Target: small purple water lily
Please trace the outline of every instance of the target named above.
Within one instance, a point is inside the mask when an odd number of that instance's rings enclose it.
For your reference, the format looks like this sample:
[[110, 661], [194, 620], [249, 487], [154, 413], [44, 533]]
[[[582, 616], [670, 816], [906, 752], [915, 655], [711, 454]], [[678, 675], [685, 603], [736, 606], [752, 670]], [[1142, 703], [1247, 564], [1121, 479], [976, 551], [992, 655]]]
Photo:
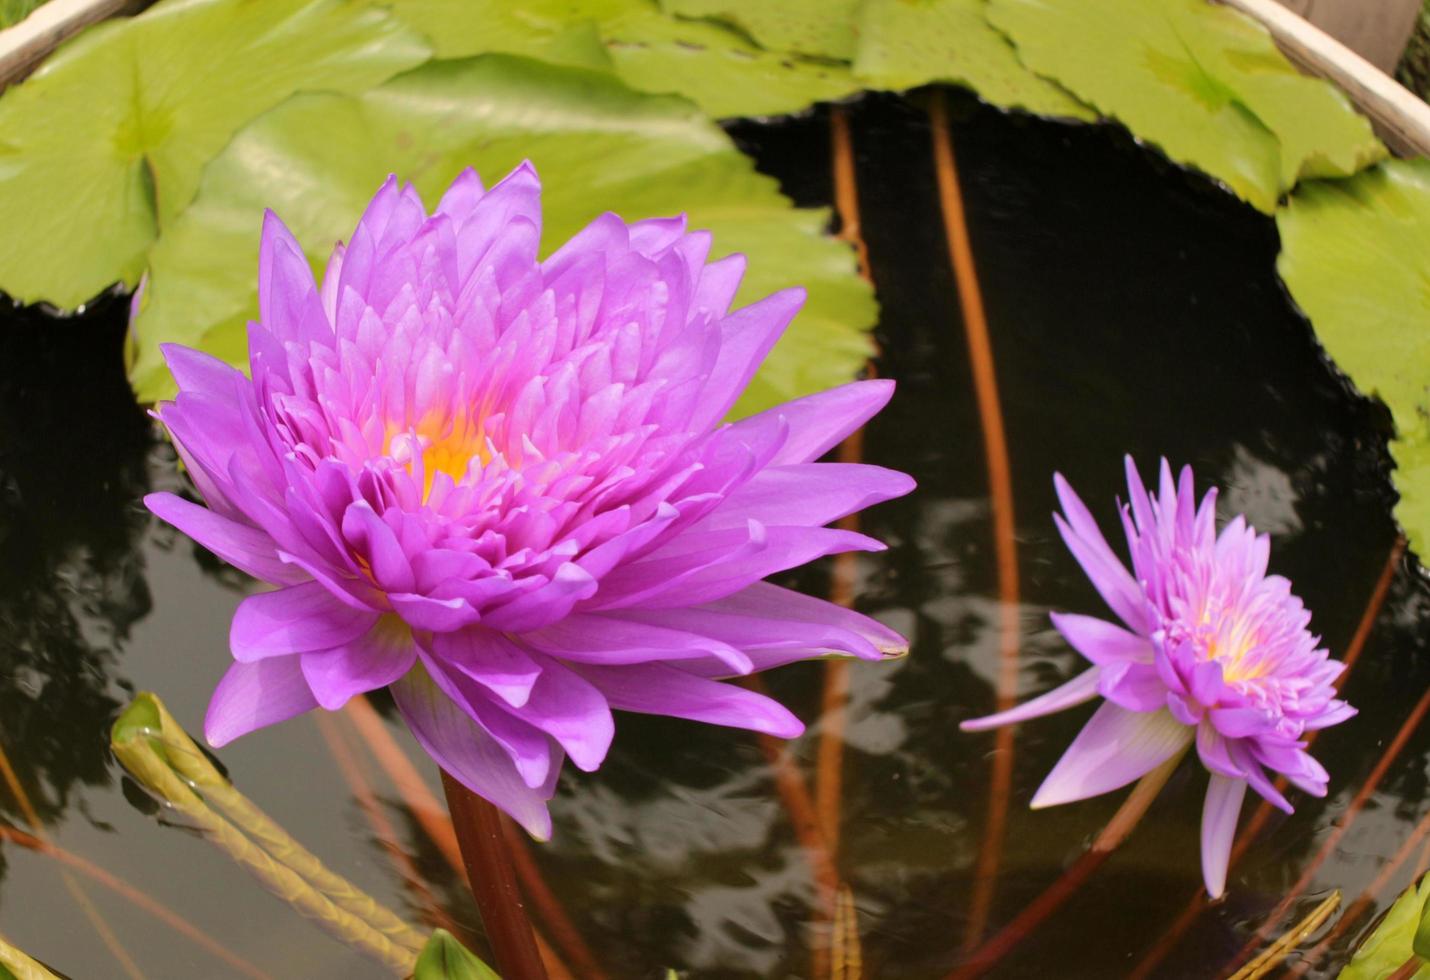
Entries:
[[864, 615], [760, 581], [769, 575], [835, 552], [883, 549], [878, 540], [825, 525], [864, 507], [910, 492], [913, 480], [887, 468], [815, 461], [879, 410], [893, 393], [888, 381], [862, 381], [790, 402], [731, 424], [722, 421], [804, 299], [794, 288], [731, 312], [745, 263], [739, 255], [707, 263], [711, 235], [687, 231], [683, 218], [628, 223], [606, 213], [540, 262], [540, 181], [528, 163], [488, 190], [471, 170], [460, 175], [430, 216], [415, 191], [391, 178], [374, 197], [347, 245], [334, 250], [319, 288], [300, 247], [275, 215], [266, 216], [259, 259], [259, 322], [249, 325], [250, 378], [208, 355], [171, 344], [164, 353], [181, 391], [158, 410], [207, 508], [163, 492], [145, 498], [150, 510], [238, 568], [279, 588], [243, 599], [231, 626], [232, 664], [215, 691], [204, 726], [213, 746], [316, 707], [335, 710], [357, 694], [388, 686], [413, 735], [445, 770], [543, 839], [552, 832], [547, 806], [565, 755], [585, 771], [599, 766], [613, 738], [612, 709], [660, 714], [794, 737], [803, 726], [779, 703], [721, 679], [828, 653], [875, 659], [907, 650], [904, 638]]
[[1131, 575], [1109, 547], [1090, 513], [1061, 474], [1054, 481], [1064, 514], [1053, 516], [1063, 540], [1122, 625], [1073, 613], [1051, 613], [1053, 625], [1094, 666], [1063, 686], [1008, 711], [961, 724], [965, 731], [980, 731], [1060, 711], [1101, 695], [1105, 699], [1032, 798], [1035, 809], [1082, 799], [1126, 786], [1194, 744], [1210, 776], [1201, 829], [1202, 872], [1209, 895], [1223, 895], [1231, 844], [1247, 785], [1288, 814], [1293, 808], [1267, 777], [1270, 769], [1312, 795], [1325, 796], [1328, 774], [1306, 751], [1305, 734], [1351, 718], [1355, 710], [1335, 697], [1334, 681], [1344, 669], [1307, 629], [1311, 617], [1284, 577], [1266, 574], [1271, 544], [1239, 515], [1216, 533], [1215, 487], [1196, 504], [1191, 467], [1183, 467], [1175, 485], [1168, 461], [1161, 461], [1159, 493], [1148, 494], [1130, 457], [1125, 459], [1130, 505], [1118, 505], [1132, 560]]

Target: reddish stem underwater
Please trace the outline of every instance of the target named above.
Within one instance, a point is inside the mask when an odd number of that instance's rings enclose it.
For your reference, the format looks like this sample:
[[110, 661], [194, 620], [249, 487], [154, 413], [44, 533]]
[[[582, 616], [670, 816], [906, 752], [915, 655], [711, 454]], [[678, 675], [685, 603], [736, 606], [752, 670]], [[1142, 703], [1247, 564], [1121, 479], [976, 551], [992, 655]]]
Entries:
[[[937, 182], [949, 253], [955, 276], [983, 435], [989, 479], [999, 598], [1000, 659], [995, 687], [997, 712], [1007, 710], [1016, 704], [1020, 637], [1019, 602], [1020, 593], [1010, 458], [998, 390], [988, 323], [977, 276], [943, 93], [936, 90], [931, 97], [930, 113]], [[990, 913], [1003, 846], [1012, 783], [1014, 740], [1011, 726], [996, 730], [985, 831], [974, 876], [974, 893], [964, 937], [964, 951], [974, 948], [982, 937]]]

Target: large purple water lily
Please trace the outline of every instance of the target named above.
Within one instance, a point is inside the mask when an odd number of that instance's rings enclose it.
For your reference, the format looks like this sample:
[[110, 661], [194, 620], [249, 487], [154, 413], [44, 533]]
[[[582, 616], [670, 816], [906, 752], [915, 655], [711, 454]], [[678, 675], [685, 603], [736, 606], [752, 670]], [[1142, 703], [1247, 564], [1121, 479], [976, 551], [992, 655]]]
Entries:
[[1344, 721], [1356, 712], [1336, 697], [1333, 683], [1343, 669], [1307, 629], [1311, 617], [1284, 577], [1267, 574], [1270, 544], [1239, 515], [1217, 533], [1214, 487], [1196, 504], [1191, 468], [1183, 468], [1176, 483], [1166, 459], [1161, 462], [1159, 493], [1148, 493], [1130, 456], [1125, 462], [1130, 502], [1119, 509], [1132, 561], [1131, 574], [1111, 550], [1087, 508], [1059, 474], [1054, 481], [1063, 512], [1054, 518], [1064, 541], [1121, 624], [1073, 613], [1052, 613], [1053, 626], [1094, 666], [1067, 684], [1006, 712], [962, 723], [965, 730], [979, 731], [1063, 710], [1101, 695], [1105, 699], [1035, 794], [1031, 805], [1041, 807], [1087, 798], [1127, 785], [1195, 744], [1200, 761], [1210, 773], [1201, 831], [1202, 869], [1207, 892], [1215, 898], [1224, 893], [1230, 847], [1247, 785], [1287, 813], [1293, 808], [1267, 775], [1268, 770], [1284, 775], [1294, 785], [1318, 797], [1326, 794], [1327, 773], [1306, 751], [1306, 733]]
[[613, 738], [613, 707], [794, 736], [802, 725], [779, 703], [721, 679], [828, 653], [875, 659], [907, 649], [901, 636], [863, 615], [762, 582], [766, 576], [832, 553], [883, 547], [869, 537], [823, 525], [913, 489], [908, 476], [874, 466], [815, 462], [886, 404], [893, 387], [883, 380], [853, 383], [729, 424], [722, 421], [804, 298], [793, 288], [731, 312], [745, 262], [738, 255], [707, 263], [711, 237], [674, 219], [628, 223], [606, 213], [540, 262], [540, 182], [526, 164], [488, 190], [470, 170], [457, 178], [430, 216], [413, 189], [388, 180], [316, 285], [303, 251], [276, 217], [266, 216], [259, 261], [259, 321], [249, 326], [250, 377], [200, 352], [170, 345], [164, 352], [181, 392], [158, 410], [207, 508], [163, 492], [145, 500], [154, 512], [236, 567], [279, 588], [244, 599], [231, 626], [232, 664], [213, 696], [204, 729], [213, 746], [316, 707], [335, 709], [357, 694], [388, 686], [413, 734], [444, 769], [543, 838], [551, 833], [547, 808], [564, 756], [586, 771], [599, 766]]

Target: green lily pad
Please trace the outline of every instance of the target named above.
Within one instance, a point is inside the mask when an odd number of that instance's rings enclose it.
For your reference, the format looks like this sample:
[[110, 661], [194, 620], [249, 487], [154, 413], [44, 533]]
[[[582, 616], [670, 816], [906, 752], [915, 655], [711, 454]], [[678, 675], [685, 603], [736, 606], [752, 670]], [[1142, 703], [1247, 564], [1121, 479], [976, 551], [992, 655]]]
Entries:
[[1012, 39], [1023, 62], [1102, 112], [1123, 122], [1134, 134], [1160, 147], [1173, 160], [1199, 169], [1222, 182], [1254, 207], [1271, 214], [1280, 196], [1303, 177], [1349, 175], [1385, 156], [1385, 149], [1341, 92], [1326, 82], [1303, 76], [1282, 56], [1262, 27], [1234, 10], [1201, 0], [988, 0], [988, 20]]
[[[842, 98], [861, 88], [844, 65], [761, 48], [738, 31], [711, 21], [678, 19], [663, 13], [654, 0], [469, 0], [396, 0], [395, 13], [433, 38], [439, 57], [450, 58], [492, 53], [509, 53], [589, 68], [611, 67], [628, 86], [649, 93], [682, 95], [716, 118], [774, 115], [802, 110], [815, 102]], [[605, 50], [593, 50], [592, 38]]]
[[1430, 160], [1390, 161], [1347, 180], [1309, 182], [1299, 187], [1276, 217], [1283, 247], [1277, 268], [1296, 302], [1308, 316], [1328, 354], [1363, 392], [1380, 398], [1391, 409], [1398, 435], [1391, 448], [1398, 467], [1394, 478], [1401, 497], [1396, 514], [1417, 554], [1430, 557]]
[[363, 90], [425, 60], [430, 52], [421, 37], [380, 9], [356, 9], [341, 0], [267, 0], [251, 4], [224, 0], [170, 0], [137, 17], [104, 23], [67, 45], [28, 80], [0, 96], [0, 221], [11, 233], [0, 237], [0, 288], [22, 301], [47, 300], [61, 307], [75, 307], [117, 281], [133, 286], [145, 266], [144, 256], [157, 232], [193, 198], [202, 168], [243, 124], [305, 87], [342, 92]]
[[469, 951], [447, 931], [439, 928], [435, 930], [417, 959], [411, 980], [500, 980], [498, 974], [479, 958]]
[[430, 63], [359, 96], [301, 94], [248, 126], [209, 167], [196, 200], [153, 248], [149, 286], [131, 331], [130, 376], [141, 401], [171, 396], [174, 386], [158, 353], [159, 342], [174, 341], [201, 348], [241, 365], [246, 359], [245, 323], [255, 315], [256, 258], [262, 211], [270, 206], [287, 222], [317, 267], [338, 239], [348, 235], [370, 196], [391, 171], [411, 180], [430, 203], [466, 165], [493, 180], [530, 157], [544, 180], [544, 241], [549, 251], [602, 211], [613, 210], [629, 220], [686, 211], [693, 226], [714, 232], [715, 253], [744, 252], [750, 264], [738, 302], [748, 302], [791, 284], [806, 286], [810, 299], [736, 410], [746, 413], [851, 379], [872, 349], [865, 332], [877, 316], [871, 289], [857, 274], [851, 249], [826, 235], [827, 211], [794, 208], [720, 130], [683, 99], [636, 94], [608, 75], [502, 55]]
[[[1430, 894], [1430, 875], [1417, 884], [1412, 884], [1394, 903], [1375, 930], [1361, 945], [1350, 962], [1339, 974], [1338, 980], [1388, 980], [1414, 955], [1412, 944], [1422, 917], [1422, 911]], [[1418, 980], [1430, 977], [1430, 965], [1424, 965], [1413, 975]]]
[[709, 18], [725, 22], [740, 29], [765, 50], [794, 52], [806, 55], [852, 61], [856, 47], [855, 14], [862, 0], [783, 0], [774, 4], [766, 0], [661, 0], [661, 6], [668, 13], [687, 18]]
[[1093, 119], [1096, 114], [1061, 87], [1035, 74], [1021, 63], [1012, 44], [986, 20], [986, 0], [864, 0], [859, 13], [857, 55], [853, 66], [856, 77], [872, 87], [896, 90], [908, 89], [935, 81], [950, 82], [972, 88], [985, 100], [999, 106], [1017, 108], [1041, 115]]
[[598, 31], [598, 23], [632, 9], [632, 0], [533, 0], [517, 3], [506, 0], [392, 0], [387, 4], [400, 19], [430, 37], [435, 57], [447, 59], [490, 53], [516, 54], [554, 63], [596, 69], [610, 70], [612, 65]]

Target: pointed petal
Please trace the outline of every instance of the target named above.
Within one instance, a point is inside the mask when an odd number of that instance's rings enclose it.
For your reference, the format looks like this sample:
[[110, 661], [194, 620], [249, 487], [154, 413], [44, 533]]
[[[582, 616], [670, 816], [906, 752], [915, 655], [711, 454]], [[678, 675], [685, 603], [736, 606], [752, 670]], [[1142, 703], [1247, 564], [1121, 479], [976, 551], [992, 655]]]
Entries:
[[383, 616], [364, 636], [327, 650], [302, 653], [300, 657], [302, 672], [319, 705], [328, 710], [337, 710], [355, 695], [390, 685], [409, 670], [416, 658], [416, 645], [410, 629], [397, 616]]
[[1103, 666], [1099, 686], [1100, 693], [1109, 701], [1136, 712], [1148, 712], [1156, 710], [1168, 705], [1167, 690], [1153, 665], [1124, 661], [1114, 661]]
[[754, 431], [785, 429], [787, 433], [786, 439], [769, 462], [773, 466], [813, 462], [863, 425], [888, 403], [895, 390], [893, 380], [879, 379], [854, 382], [778, 405], [735, 423], [732, 428], [751, 432], [746, 438], [753, 442], [765, 441], [754, 437]]
[[643, 664], [620, 667], [601, 667], [582, 665], [577, 669], [600, 690], [614, 709], [682, 718], [713, 724], [762, 732], [782, 738], [794, 738], [803, 732], [804, 726], [794, 715], [773, 699], [741, 687], [692, 675], [672, 666], [661, 664]]
[[983, 731], [1054, 713], [1083, 703], [1097, 696], [1101, 668], [1093, 667], [1057, 688], [1007, 711], [979, 718], [966, 720], [959, 724], [962, 731]]
[[296, 658], [277, 658], [251, 663], [234, 662], [217, 686], [210, 702], [204, 722], [205, 738], [213, 748], [218, 748], [251, 731], [286, 720], [318, 706], [305, 681]]
[[721, 343], [718, 357], [702, 390], [699, 402], [689, 424], [691, 431], [705, 431], [720, 421], [734, 404], [770, 350], [803, 304], [806, 294], [804, 289], [796, 287], [782, 290], [726, 316], [721, 323]]
[[236, 611], [230, 629], [230, 644], [236, 661], [250, 662], [270, 657], [327, 649], [352, 641], [368, 631], [377, 620], [377, 613], [361, 613], [339, 600], [321, 583], [310, 581], [275, 591], [255, 594], [243, 600]]
[[1077, 614], [1052, 612], [1049, 619], [1072, 647], [1093, 663], [1102, 664], [1114, 661], [1130, 661], [1149, 664], [1153, 661], [1154, 651], [1150, 641], [1121, 627], [1093, 617]]
[[506, 812], [535, 838], [546, 841], [551, 836], [551, 821], [546, 805], [552, 794], [559, 766], [553, 766], [547, 783], [536, 789], [527, 786], [506, 751], [438, 688], [420, 663], [390, 687], [395, 702], [416, 739], [440, 766], [469, 789]]
[[847, 515], [907, 494], [915, 488], [914, 480], [906, 474], [874, 465], [845, 463], [811, 463], [767, 467], [729, 496], [709, 515], [701, 520], [692, 530], [713, 530], [742, 525], [753, 518], [766, 525], [823, 526]]
[[604, 759], [614, 736], [614, 723], [608, 701], [595, 686], [552, 658], [532, 653], [532, 658], [541, 666], [541, 672], [532, 688], [527, 702], [520, 710], [500, 705], [525, 722], [545, 732], [558, 742], [577, 767], [585, 771], [594, 771]]
[[145, 506], [163, 521], [170, 524], [227, 563], [256, 578], [272, 584], [287, 585], [296, 584], [308, 578], [301, 571], [285, 563], [278, 557], [276, 544], [266, 532], [223, 516], [206, 507], [198, 506], [169, 492], [148, 494], [144, 499]]
[[1213, 899], [1220, 898], [1224, 892], [1230, 852], [1246, 788], [1245, 781], [1229, 778], [1214, 772], [1211, 774], [1204, 805], [1201, 833], [1201, 859], [1204, 881], [1209, 897]]
[[616, 615], [576, 614], [541, 630], [522, 634], [522, 643], [562, 660], [599, 665], [615, 666], [657, 661], [696, 659], [709, 656], [721, 659], [733, 672], [748, 673], [753, 666], [748, 656], [728, 643], [693, 632], [622, 618]]
[[1117, 789], [1136, 780], [1186, 747], [1193, 737], [1193, 729], [1179, 723], [1165, 710], [1145, 713], [1129, 711], [1113, 703], [1104, 703], [1082, 729], [1034, 796], [1031, 807], [1040, 808], [1087, 798]]
[[455, 632], [434, 634], [430, 644], [433, 655], [493, 692], [512, 707], [522, 708], [530, 698], [531, 691], [542, 669], [521, 647], [502, 634], [479, 626]]
[[1054, 483], [1065, 517], [1054, 514], [1054, 522], [1067, 546], [1111, 609], [1136, 633], [1146, 635], [1149, 631], [1145, 610], [1145, 598], [1136, 582], [1108, 545], [1091, 514], [1061, 474], [1055, 474]]

